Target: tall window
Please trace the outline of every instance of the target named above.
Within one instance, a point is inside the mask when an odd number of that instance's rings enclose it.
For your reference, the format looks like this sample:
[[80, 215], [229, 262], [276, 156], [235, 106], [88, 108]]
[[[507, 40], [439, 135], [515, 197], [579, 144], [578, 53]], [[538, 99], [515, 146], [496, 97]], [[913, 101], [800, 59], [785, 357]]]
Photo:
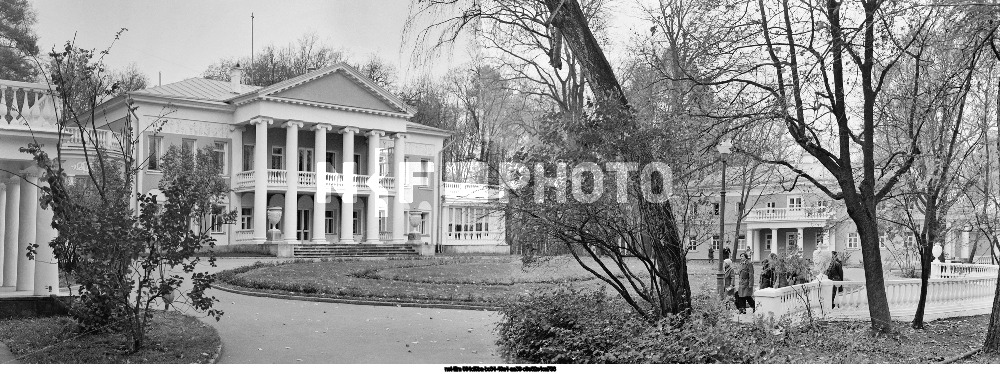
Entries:
[[309, 148], [298, 148], [298, 171], [310, 172], [314, 171], [313, 160], [313, 149]]
[[381, 148], [380, 151], [379, 162], [380, 176], [389, 176], [394, 173], [391, 161], [393, 157], [394, 149], [392, 148]]
[[160, 170], [159, 158], [161, 153], [161, 144], [162, 138], [157, 136], [150, 136], [148, 146], [148, 162], [147, 160], [149, 170]]
[[361, 160], [361, 155], [359, 154], [354, 154], [354, 160], [353, 171], [354, 175], [359, 175], [361, 174], [360, 170]]
[[905, 236], [905, 246], [908, 248], [915, 248], [916, 246], [916, 238], [914, 235], [910, 234]]
[[745, 235], [740, 235], [737, 240], [737, 245], [736, 250], [742, 250], [746, 249], [746, 239]]
[[824, 244], [825, 237], [825, 233], [821, 232], [817, 233], [816, 232], [815, 238], [816, 236], [816, 246], [818, 247]]
[[711, 248], [717, 252], [721, 249], [721, 245], [720, 238], [717, 234], [712, 237], [712, 243]]
[[787, 233], [786, 240], [786, 248], [790, 248], [797, 247], [797, 233]]
[[420, 159], [420, 166], [421, 178], [419, 184], [426, 186], [430, 185], [430, 175], [432, 171], [431, 169], [432, 167], [430, 160], [426, 159]]
[[767, 233], [766, 235], [765, 233], [765, 247], [767, 248], [771, 248], [772, 246], [773, 235], [771, 233]]
[[852, 233], [848, 233], [847, 240], [847, 248], [850, 248], [855, 249], [860, 248], [860, 241], [859, 236], [857, 232], [850, 232]]
[[225, 212], [225, 207], [221, 205], [213, 205], [210, 218], [210, 229], [211, 233], [216, 234], [222, 234], [223, 232], [222, 228], [223, 224], [223, 220]]
[[215, 161], [220, 167], [220, 174], [225, 175], [227, 170], [227, 157], [226, 148], [227, 144], [226, 142], [216, 141], [212, 150], [213, 152], [213, 157]]
[[331, 151], [327, 151], [326, 154], [325, 158], [326, 164], [326, 171], [329, 172], [336, 172], [336, 153]]
[[383, 210], [379, 210], [378, 213], [379, 220], [378, 218], [379, 226], [379, 232], [382, 233], [388, 232], [388, 230], [387, 211]]
[[359, 212], [354, 210], [353, 215], [353, 234], [356, 235], [361, 235], [363, 231], [361, 225], [362, 224], [359, 216]]
[[279, 146], [273, 146], [271, 154], [271, 169], [280, 169], [278, 170], [284, 169], [284, 148]]
[[243, 145], [243, 171], [249, 171], [254, 170], [254, 145]]
[[427, 222], [429, 221], [429, 213], [422, 213], [420, 216], [419, 228], [419, 232], [423, 235], [428, 235], [428, 226]]
[[241, 229], [246, 230], [253, 229], [253, 208], [241, 208]]
[[337, 220], [339, 216], [336, 211], [327, 210], [325, 213], [325, 217], [324, 221], [325, 227], [325, 232], [329, 234], [335, 234], [339, 232], [339, 226]]
[[192, 139], [182, 139], [182, 149], [186, 149], [192, 152], [192, 157], [195, 157], [197, 149], [196, 146], [196, 140]]

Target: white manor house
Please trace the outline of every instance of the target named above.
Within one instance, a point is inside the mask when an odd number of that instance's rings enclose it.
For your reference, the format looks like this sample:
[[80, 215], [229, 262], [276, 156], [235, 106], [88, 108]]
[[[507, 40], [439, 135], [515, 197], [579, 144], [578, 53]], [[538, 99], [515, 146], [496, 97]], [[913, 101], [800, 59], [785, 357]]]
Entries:
[[[268, 251], [281, 256], [326, 254], [344, 248], [412, 252], [430, 256], [437, 252], [476, 253], [508, 253], [502, 216], [488, 209], [489, 196], [496, 197], [496, 189], [480, 184], [444, 182], [438, 177], [442, 146], [449, 132], [408, 121], [416, 112], [398, 97], [378, 86], [346, 63], [327, 67], [263, 88], [241, 84], [242, 70], [233, 69], [231, 82], [194, 78], [129, 93], [136, 107], [132, 123], [138, 138], [137, 153], [145, 162], [136, 181], [137, 192], [159, 194], [157, 187], [162, 176], [159, 159], [171, 145], [215, 149], [232, 190], [219, 208], [239, 211], [239, 221], [233, 225], [211, 225], [219, 250]], [[37, 265], [17, 253], [19, 248], [55, 235], [48, 223], [52, 213], [38, 208], [37, 171], [29, 155], [18, 151], [35, 136], [43, 146], [56, 144], [55, 102], [47, 85], [0, 80], [0, 169], [10, 172], [1, 172], [0, 217], [4, 285], [27, 283]], [[109, 149], [126, 121], [126, 98], [123, 94], [99, 105], [98, 140]], [[63, 162], [67, 173], [87, 173], [78, 132], [63, 135]]]

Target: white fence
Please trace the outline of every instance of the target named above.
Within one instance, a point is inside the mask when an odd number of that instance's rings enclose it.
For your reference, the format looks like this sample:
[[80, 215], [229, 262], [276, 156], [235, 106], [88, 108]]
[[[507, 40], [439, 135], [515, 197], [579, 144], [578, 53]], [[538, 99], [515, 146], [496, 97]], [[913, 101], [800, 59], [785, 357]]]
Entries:
[[[766, 316], [772, 314], [776, 318], [787, 317], [794, 321], [800, 321], [811, 313], [814, 318], [839, 320], [852, 319], [869, 319], [867, 293], [864, 281], [841, 281], [819, 280], [810, 283], [787, 287], [762, 289], [755, 292], [754, 297], [758, 306], [757, 312]], [[991, 312], [996, 285], [998, 266], [990, 265], [935, 263], [932, 268], [932, 278], [928, 283], [925, 311], [925, 321], [953, 317], [987, 314]], [[914, 316], [919, 298], [920, 279], [901, 279], [885, 281], [886, 292], [892, 319], [906, 321]]]

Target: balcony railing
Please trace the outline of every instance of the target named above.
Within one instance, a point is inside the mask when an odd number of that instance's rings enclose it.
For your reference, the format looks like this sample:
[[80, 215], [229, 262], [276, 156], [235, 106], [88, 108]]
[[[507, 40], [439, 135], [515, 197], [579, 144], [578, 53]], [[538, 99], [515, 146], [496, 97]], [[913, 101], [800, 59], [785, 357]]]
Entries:
[[447, 199], [476, 200], [486, 200], [502, 198], [504, 196], [503, 191], [497, 186], [482, 184], [449, 182], [443, 182], [444, 189], [443, 194]]
[[88, 129], [82, 131], [78, 128], [66, 128], [65, 131], [68, 136], [63, 138], [62, 143], [67, 147], [82, 147], [85, 139], [88, 148], [96, 146], [103, 149], [114, 150], [115, 140], [111, 130], [100, 129], [92, 130]]
[[45, 128], [56, 129], [56, 104], [47, 86], [40, 84], [4, 80], [0, 80], [0, 127], [21, 126], [28, 124], [36, 131]]
[[[281, 188], [287, 188], [288, 184], [288, 173], [286, 170], [268, 169], [267, 172], [266, 182], [268, 187]], [[254, 188], [255, 178], [255, 171], [244, 171], [237, 174], [233, 186], [237, 190], [249, 190]], [[344, 174], [329, 172], [325, 174], [325, 184], [336, 192], [345, 190], [344, 178]], [[316, 188], [317, 184], [316, 172], [298, 172], [298, 187], [303, 188]], [[369, 191], [368, 182], [369, 175], [354, 175], [352, 178], [354, 188], [359, 191]], [[395, 185], [393, 177], [381, 177], [379, 183], [383, 187], [391, 191]]]
[[828, 208], [818, 207], [808, 207], [804, 208], [762, 208], [752, 209], [746, 219], [748, 221], [781, 221], [804, 220], [825, 220], [833, 217], [834, 212]]

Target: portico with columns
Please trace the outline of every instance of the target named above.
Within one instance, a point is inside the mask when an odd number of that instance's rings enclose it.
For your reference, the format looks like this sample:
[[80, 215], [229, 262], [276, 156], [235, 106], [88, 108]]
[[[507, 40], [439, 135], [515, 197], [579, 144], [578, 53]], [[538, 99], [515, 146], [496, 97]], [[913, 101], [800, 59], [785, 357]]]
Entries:
[[[11, 296], [46, 296], [60, 293], [57, 261], [49, 242], [58, 235], [52, 225], [53, 211], [40, 205], [40, 189], [46, 186], [46, 179], [29, 154], [19, 152], [19, 148], [24, 147], [35, 140], [51, 155], [59, 132], [55, 124], [55, 104], [46, 87], [38, 84], [0, 80], [0, 297]], [[82, 151], [68, 138], [63, 144], [63, 161], [75, 160]], [[34, 256], [29, 259], [27, 248], [32, 245], [37, 245]], [[28, 96], [34, 96], [32, 101], [27, 100]]]
[[[253, 87], [231, 82], [231, 96], [219, 101], [232, 113], [229, 121], [232, 133], [230, 151], [233, 206], [242, 216], [227, 239], [219, 238], [219, 244], [289, 244], [298, 246], [347, 244], [372, 245], [408, 243], [410, 234], [424, 226], [417, 239], [429, 243], [434, 241], [436, 211], [440, 198], [432, 174], [447, 132], [407, 121], [415, 112], [398, 98], [373, 83], [349, 66], [342, 64], [318, 70], [268, 87]], [[407, 217], [417, 211], [427, 222], [407, 226]], [[198, 117], [194, 110], [188, 118]], [[170, 91], [165, 89], [154, 90], [158, 93]]]

